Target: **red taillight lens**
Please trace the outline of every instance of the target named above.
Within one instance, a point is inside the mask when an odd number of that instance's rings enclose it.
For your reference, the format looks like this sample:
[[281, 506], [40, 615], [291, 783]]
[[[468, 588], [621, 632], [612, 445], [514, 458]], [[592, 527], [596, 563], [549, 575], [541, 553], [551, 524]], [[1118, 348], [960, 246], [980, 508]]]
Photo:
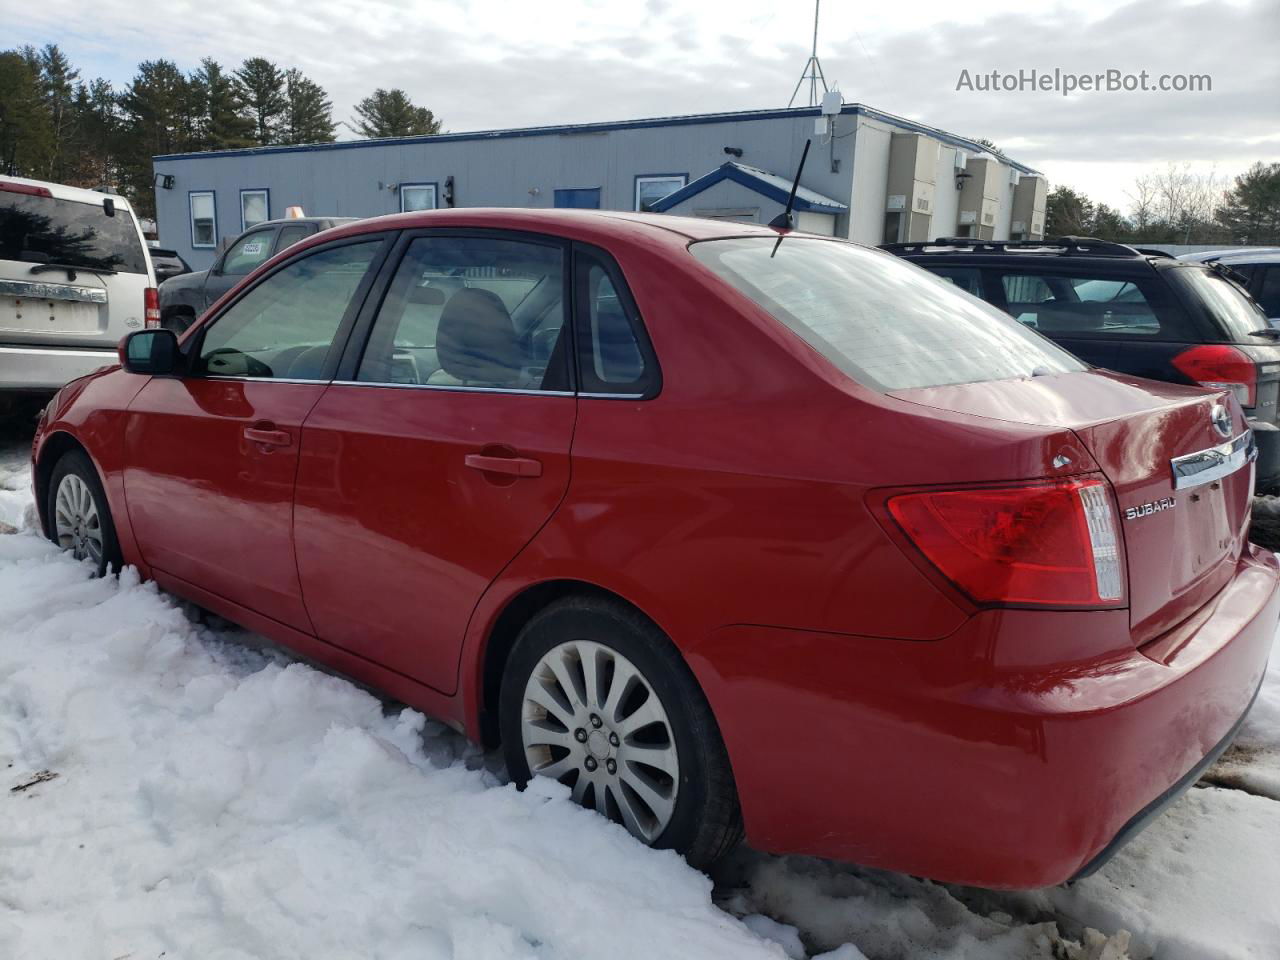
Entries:
[[1181, 352], [1173, 358], [1172, 363], [1181, 373], [1202, 386], [1215, 389], [1227, 389], [1234, 393], [1241, 406], [1252, 408], [1256, 404], [1257, 368], [1254, 360], [1236, 347], [1225, 345], [1200, 345]]
[[46, 198], [52, 198], [52, 193], [48, 188], [44, 187], [16, 183], [11, 181], [0, 180], [0, 191], [22, 194]]
[[1088, 606], [1119, 604], [1123, 597], [1123, 580], [1116, 516], [1109, 488], [1102, 479], [1086, 478], [1053, 482], [1038, 482], [995, 488], [978, 488], [902, 494], [888, 499], [888, 509], [903, 531], [937, 569], [977, 603]]
[[148, 328], [157, 328], [161, 326], [161, 317], [158, 294], [158, 290], [154, 288], [146, 288], [144, 296], [144, 326]]

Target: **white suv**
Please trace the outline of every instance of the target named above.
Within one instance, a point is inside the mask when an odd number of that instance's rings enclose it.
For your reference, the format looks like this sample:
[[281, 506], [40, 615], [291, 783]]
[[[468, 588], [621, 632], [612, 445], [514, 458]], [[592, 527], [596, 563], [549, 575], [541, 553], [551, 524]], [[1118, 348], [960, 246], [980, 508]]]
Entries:
[[69, 381], [117, 360], [116, 343], [131, 330], [160, 325], [155, 275], [137, 219], [126, 199], [106, 193], [30, 180], [0, 176], [0, 415], [10, 412], [24, 398], [50, 394]]

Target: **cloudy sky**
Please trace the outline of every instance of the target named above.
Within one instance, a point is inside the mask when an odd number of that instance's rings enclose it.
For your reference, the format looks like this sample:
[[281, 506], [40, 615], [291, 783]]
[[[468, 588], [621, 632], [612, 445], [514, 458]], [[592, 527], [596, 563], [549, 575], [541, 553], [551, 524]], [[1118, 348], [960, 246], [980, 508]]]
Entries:
[[[0, 0], [1, 45], [59, 43], [88, 76], [102, 75], [123, 87], [140, 59], [167, 57], [192, 70], [208, 54], [231, 66], [254, 54], [299, 67], [329, 91], [341, 119], [374, 87], [402, 87], [455, 131], [785, 106], [810, 50], [813, 8], [809, 0], [471, 0], [164, 0]], [[964, 135], [991, 139], [1013, 157], [1111, 204], [1124, 206], [1134, 175], [1173, 162], [1232, 176], [1256, 160], [1280, 161], [1280, 0], [1083, 0], [1043, 4], [925, 0], [874, 4], [827, 0], [822, 6], [819, 54], [828, 80], [838, 82], [844, 97]], [[973, 74], [1034, 69], [1084, 74], [1106, 71], [1210, 75], [1212, 92], [986, 93], [956, 89], [963, 69]]]

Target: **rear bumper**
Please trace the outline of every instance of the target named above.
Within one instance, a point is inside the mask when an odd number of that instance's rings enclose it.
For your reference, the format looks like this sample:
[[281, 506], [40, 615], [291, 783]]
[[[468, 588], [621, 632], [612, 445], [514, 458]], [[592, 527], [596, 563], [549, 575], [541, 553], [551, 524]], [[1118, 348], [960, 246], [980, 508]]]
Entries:
[[43, 347], [19, 345], [0, 345], [0, 391], [55, 391], [70, 381], [104, 367], [118, 362], [117, 351], [86, 348]]
[[1030, 888], [1058, 884], [1096, 866], [1174, 795], [1230, 736], [1261, 682], [1280, 614], [1279, 568], [1273, 554], [1251, 551], [1242, 559], [1231, 582], [1188, 623], [1138, 650], [1132, 646], [1127, 610], [1080, 612], [1011, 610], [982, 612], [946, 641], [908, 642], [748, 626], [725, 628], [688, 653], [724, 733], [740, 794], [750, 843], [763, 849], [831, 857], [948, 881], [991, 887]]

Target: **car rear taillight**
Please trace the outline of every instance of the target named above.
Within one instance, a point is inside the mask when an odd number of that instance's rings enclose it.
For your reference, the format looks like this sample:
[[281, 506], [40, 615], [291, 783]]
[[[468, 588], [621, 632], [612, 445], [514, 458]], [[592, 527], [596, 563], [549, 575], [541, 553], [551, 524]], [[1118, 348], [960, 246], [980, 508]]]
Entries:
[[1236, 347], [1221, 344], [1195, 346], [1179, 353], [1172, 360], [1173, 365], [1183, 374], [1200, 385], [1209, 388], [1230, 390], [1243, 407], [1252, 408], [1256, 404], [1257, 368], [1253, 359]]
[[157, 328], [161, 326], [161, 315], [157, 288], [148, 287], [145, 291], [144, 298], [144, 327], [149, 328]]
[[17, 183], [10, 181], [0, 180], [0, 191], [22, 194], [46, 198], [52, 198], [52, 193], [48, 188], [44, 187]]
[[1006, 486], [907, 493], [890, 497], [887, 509], [909, 539], [944, 576], [979, 604], [1020, 604], [1066, 606], [1117, 605], [1123, 600], [1123, 574], [1116, 514], [1108, 485], [1101, 478], [1079, 478], [1070, 480], [1026, 483]]

